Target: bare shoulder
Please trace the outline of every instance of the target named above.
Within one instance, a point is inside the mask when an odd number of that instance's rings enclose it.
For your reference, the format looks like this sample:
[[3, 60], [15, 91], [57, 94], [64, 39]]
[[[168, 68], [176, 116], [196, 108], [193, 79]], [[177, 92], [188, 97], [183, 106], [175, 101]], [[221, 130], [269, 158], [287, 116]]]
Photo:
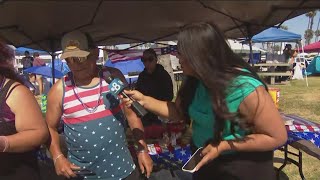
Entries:
[[19, 83], [20, 82], [16, 82], [12, 84], [8, 91], [9, 93], [11, 90], [11, 94], [9, 96], [7, 93], [8, 99], [9, 100], [13, 98], [24, 98], [24, 96], [33, 96], [29, 89], [25, 86]]
[[29, 89], [25, 86], [17, 82], [16, 82], [12, 84], [8, 92], [12, 91], [11, 92], [10, 94], [7, 94], [7, 103], [11, 109], [14, 113], [18, 111], [16, 110], [22, 109], [33, 104], [36, 104], [36, 100], [34, 96]]
[[63, 88], [63, 82], [61, 79], [59, 80], [53, 85], [48, 93], [48, 100], [51, 101], [56, 101], [61, 102], [63, 94], [64, 89]]

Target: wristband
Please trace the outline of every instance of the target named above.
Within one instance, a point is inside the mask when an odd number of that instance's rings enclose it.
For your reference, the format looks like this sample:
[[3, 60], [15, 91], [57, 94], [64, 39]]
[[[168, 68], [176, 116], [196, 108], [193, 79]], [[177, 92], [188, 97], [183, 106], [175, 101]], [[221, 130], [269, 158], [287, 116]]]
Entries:
[[148, 153], [148, 151], [143, 149], [144, 150], [141, 150], [137, 151], [137, 154], [142, 153]]
[[9, 144], [7, 137], [3, 136], [0, 136], [0, 139], [2, 139], [4, 143], [4, 147], [2, 151], [3, 152], [7, 152], [9, 148], [10, 145]]
[[62, 152], [61, 154], [58, 155], [54, 160], [54, 165], [58, 159], [59, 158], [63, 156]]

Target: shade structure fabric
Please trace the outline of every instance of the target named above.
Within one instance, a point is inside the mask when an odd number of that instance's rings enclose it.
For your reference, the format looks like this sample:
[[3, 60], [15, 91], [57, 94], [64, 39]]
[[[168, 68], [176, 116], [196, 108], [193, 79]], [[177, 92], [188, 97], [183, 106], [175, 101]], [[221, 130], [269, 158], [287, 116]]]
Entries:
[[306, 71], [308, 75], [313, 74], [320, 74], [320, 56], [316, 56], [311, 62], [306, 69]]
[[49, 53], [45, 51], [41, 51], [29, 48], [21, 47], [18, 48], [17, 47], [15, 51], [16, 55], [24, 55], [25, 51], [28, 51], [30, 54], [31, 55], [36, 52], [40, 54], [41, 55], [49, 55]]
[[[104, 65], [104, 66], [113, 67], [118, 69], [125, 75], [129, 75], [130, 73], [137, 74], [138, 74], [144, 70], [144, 66], [141, 60], [141, 59], [128, 60], [118, 61], [113, 62], [109, 59]], [[129, 78], [126, 78], [126, 79], [128, 83], [131, 81], [131, 83], [136, 82], [138, 78], [136, 77], [133, 78], [132, 77], [130, 81]]]
[[[143, 56], [143, 52], [147, 49], [137, 49], [119, 50], [114, 50], [104, 49], [108, 54], [108, 59], [113, 62], [124, 61], [131, 60], [135, 60], [139, 59]], [[164, 55], [169, 54], [176, 55], [177, 51], [177, 45], [170, 45], [165, 47], [159, 48], [153, 48], [153, 49], [158, 56], [160, 55]]]
[[[304, 46], [303, 49], [303, 51], [306, 52], [310, 53], [311, 52], [320, 52], [320, 41]], [[302, 48], [300, 48], [299, 51], [302, 51]]]
[[[65, 61], [64, 63], [63, 61], [59, 59], [55, 59], [54, 62], [54, 68], [59, 71], [63, 73], [64, 74], [68, 74], [66, 73], [70, 72], [70, 69]], [[47, 65], [47, 66], [51, 68], [52, 68], [52, 64], [53, 64], [52, 62]]]
[[16, 1], [17, 0], [8, 1], [4, 0], [0, 2], [0, 17], [6, 17], [0, 19], [0, 38], [9, 44], [15, 45], [17, 47], [26, 47], [53, 52], [61, 50], [60, 41], [62, 35], [73, 30], [78, 29], [91, 35], [94, 42], [98, 45], [113, 45], [127, 43], [134, 43], [170, 40], [176, 40], [176, 35], [179, 30], [187, 24], [200, 21], [210, 21], [215, 23], [224, 33], [229, 38], [234, 39], [254, 35], [267, 28], [273, 26], [286, 20], [308, 12], [313, 9], [320, 9], [320, 0], [298, 1], [289, 1], [284, 0], [274, 1], [213, 1], [209, 0], [189, 1], [142, 1], [132, 0], [117, 1], [95, 0], [34, 0]]
[[[47, 66], [34, 66], [36, 67], [31, 67], [27, 69], [24, 70], [24, 72], [31, 73], [39, 75], [42, 75], [46, 77], [52, 78], [52, 68]], [[60, 78], [64, 76], [64, 74], [60, 71], [56, 69], [54, 69], [55, 74], [55, 78]]]
[[301, 35], [287, 31], [282, 29], [272, 27], [268, 29], [267, 29], [256, 35], [252, 37], [252, 42], [256, 43], [265, 42], [296, 42], [301, 40]]

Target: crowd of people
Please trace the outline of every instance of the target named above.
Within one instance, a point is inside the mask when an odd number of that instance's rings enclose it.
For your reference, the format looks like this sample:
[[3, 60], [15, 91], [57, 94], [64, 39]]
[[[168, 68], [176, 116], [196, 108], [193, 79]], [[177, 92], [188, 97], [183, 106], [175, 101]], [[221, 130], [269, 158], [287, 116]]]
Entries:
[[[61, 58], [66, 60], [71, 72], [55, 83], [48, 93], [47, 109], [45, 121], [34, 97], [14, 71], [12, 63], [14, 52], [7, 44], [0, 43], [0, 160], [0, 179], [39, 179], [39, 169], [34, 151], [42, 144], [46, 144], [51, 155], [56, 174], [69, 179], [121, 179], [132, 180], [141, 179], [141, 174], [149, 178], [153, 168], [153, 163], [149, 154], [145, 138], [144, 126], [158, 122], [160, 117], [173, 121], [184, 121], [192, 126], [192, 135], [191, 146], [193, 151], [203, 147], [201, 161], [197, 164], [193, 179], [262, 179], [276, 179], [273, 164], [273, 150], [285, 143], [287, 139], [286, 129], [279, 113], [267, 91], [267, 86], [258, 76], [251, 66], [233, 52], [227, 44], [223, 35], [213, 23], [190, 23], [178, 33], [178, 56], [185, 79], [173, 103], [172, 79], [161, 65], [157, 64], [157, 56], [154, 50], [148, 49], [143, 53], [142, 60], [146, 68], [139, 76], [136, 90], [124, 90], [131, 98], [113, 93], [107, 78], [111, 76], [126, 84], [125, 76], [117, 69], [109, 67], [99, 68], [96, 63], [99, 51], [89, 35], [78, 31], [67, 33], [62, 37], [61, 44], [63, 52]], [[134, 161], [127, 146], [126, 127], [131, 129], [136, 145], [137, 162]], [[150, 114], [141, 119], [132, 109], [133, 101], [140, 103]], [[31, 57], [26, 52], [26, 57], [23, 61], [25, 69], [30, 66]], [[63, 136], [57, 132], [62, 121], [63, 127]], [[35, 58], [32, 65], [37, 66], [43, 63]], [[61, 141], [65, 141], [66, 154], [64, 153]]]
[[35, 83], [37, 83], [38, 87], [38, 91], [39, 95], [42, 95], [44, 92], [44, 83], [42, 75], [34, 74], [35, 73], [30, 73], [26, 71], [28, 68], [35, 67], [44, 66], [46, 65], [43, 59], [40, 58], [40, 54], [38, 52], [34, 52], [33, 55], [34, 56], [31, 56], [29, 51], [25, 51], [24, 55], [26, 56], [21, 59], [22, 67], [22, 72], [26, 81], [28, 81], [33, 84], [32, 85], [33, 93], [36, 94], [35, 91]]

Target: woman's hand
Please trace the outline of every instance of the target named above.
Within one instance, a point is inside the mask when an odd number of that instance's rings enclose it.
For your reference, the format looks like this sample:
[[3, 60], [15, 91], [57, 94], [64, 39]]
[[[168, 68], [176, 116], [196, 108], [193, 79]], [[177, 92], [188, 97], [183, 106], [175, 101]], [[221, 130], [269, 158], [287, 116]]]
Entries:
[[[141, 93], [139, 91], [133, 90], [124, 90], [125, 93], [132, 98], [137, 101], [143, 106], [144, 106], [144, 98], [145, 96]], [[130, 107], [133, 102], [130, 98], [127, 98], [121, 95], [120, 96], [120, 97], [127, 107]]]
[[211, 144], [207, 145], [202, 151], [201, 154], [203, 157], [199, 163], [198, 163], [196, 167], [196, 171], [197, 171], [203, 166], [219, 156], [222, 151], [220, 150], [219, 150], [218, 146], [215, 146]]

